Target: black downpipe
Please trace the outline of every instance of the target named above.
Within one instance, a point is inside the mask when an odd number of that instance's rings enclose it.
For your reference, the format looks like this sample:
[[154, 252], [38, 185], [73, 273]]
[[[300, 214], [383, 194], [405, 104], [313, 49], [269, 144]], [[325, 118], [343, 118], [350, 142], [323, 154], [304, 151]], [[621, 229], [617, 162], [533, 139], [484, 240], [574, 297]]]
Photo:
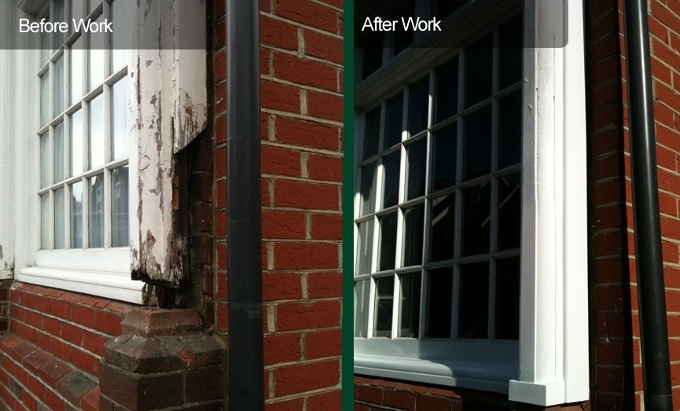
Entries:
[[645, 409], [649, 411], [672, 411], [672, 404], [666, 308], [660, 231], [656, 158], [656, 148], [654, 126], [647, 4], [646, 0], [624, 0], [625, 36], [629, 110], [635, 243], [640, 321], [644, 396]]
[[262, 300], [261, 223], [260, 122], [260, 109], [259, 22], [259, 2], [251, 0], [228, 0], [227, 5], [227, 118], [227, 134], [228, 168], [227, 172], [228, 254], [228, 357], [229, 363], [228, 402], [230, 411], [264, 411], [264, 378]]

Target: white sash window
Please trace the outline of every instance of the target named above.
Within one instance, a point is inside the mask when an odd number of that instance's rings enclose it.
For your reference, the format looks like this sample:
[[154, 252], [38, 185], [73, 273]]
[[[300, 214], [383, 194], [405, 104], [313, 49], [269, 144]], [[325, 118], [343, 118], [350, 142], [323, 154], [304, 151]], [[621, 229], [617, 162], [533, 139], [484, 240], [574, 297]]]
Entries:
[[[355, 308], [355, 373], [507, 393], [512, 401], [549, 405], [588, 399], [587, 316], [580, 297], [587, 294], [584, 99], [582, 27], [581, 4], [557, 2], [508, 2], [486, 1], [448, 3], [446, 24], [458, 26], [446, 40], [418, 32], [408, 38], [390, 31], [379, 41], [369, 38], [367, 48], [357, 54], [356, 112], [359, 119], [356, 128], [354, 304]], [[422, 16], [446, 4], [435, 0], [427, 2], [400, 2], [398, 6]], [[569, 42], [561, 41], [564, 14], [568, 15]]]

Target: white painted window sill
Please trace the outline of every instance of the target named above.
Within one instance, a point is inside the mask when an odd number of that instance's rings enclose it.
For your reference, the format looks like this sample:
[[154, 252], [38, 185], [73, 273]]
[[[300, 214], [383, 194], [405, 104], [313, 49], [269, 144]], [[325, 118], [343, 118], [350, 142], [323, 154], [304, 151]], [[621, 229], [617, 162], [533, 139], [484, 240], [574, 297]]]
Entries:
[[26, 267], [19, 270], [17, 277], [18, 281], [91, 295], [138, 304], [142, 304], [142, 289], [145, 284], [141, 281], [132, 281], [130, 274], [130, 255], [129, 248], [118, 248], [107, 250], [63, 250], [39, 251], [37, 255], [36, 266]]
[[434, 360], [414, 359], [364, 355], [354, 355], [354, 370], [355, 374], [447, 386], [508, 394], [508, 380], [516, 378], [518, 371], [517, 364], [501, 363], [494, 364], [444, 359]]

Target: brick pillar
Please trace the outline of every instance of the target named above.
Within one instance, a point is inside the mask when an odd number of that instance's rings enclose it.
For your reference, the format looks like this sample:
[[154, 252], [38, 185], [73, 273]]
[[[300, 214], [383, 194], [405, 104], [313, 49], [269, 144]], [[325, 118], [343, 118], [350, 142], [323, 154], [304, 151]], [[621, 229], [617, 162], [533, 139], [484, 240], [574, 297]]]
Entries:
[[130, 312], [122, 322], [123, 335], [106, 342], [100, 373], [100, 410], [154, 410], [180, 406], [185, 410], [221, 409], [224, 395], [223, 387], [225, 347], [218, 337], [206, 334], [195, 310], [167, 310], [141, 307]]

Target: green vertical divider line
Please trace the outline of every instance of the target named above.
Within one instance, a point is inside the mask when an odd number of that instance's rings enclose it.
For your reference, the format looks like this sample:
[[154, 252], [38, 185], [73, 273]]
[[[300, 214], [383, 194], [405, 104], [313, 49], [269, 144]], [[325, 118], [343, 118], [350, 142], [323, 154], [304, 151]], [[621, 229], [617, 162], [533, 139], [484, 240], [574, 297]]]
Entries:
[[353, 359], [354, 355], [353, 342], [354, 316], [353, 309], [354, 303], [353, 286], [353, 245], [354, 231], [353, 227], [354, 169], [354, 39], [354, 0], [344, 0], [344, 80], [344, 117], [343, 141], [344, 145], [342, 202], [343, 212], [343, 242], [342, 251], [343, 275], [342, 352], [342, 402], [344, 411], [353, 411], [353, 390]]

